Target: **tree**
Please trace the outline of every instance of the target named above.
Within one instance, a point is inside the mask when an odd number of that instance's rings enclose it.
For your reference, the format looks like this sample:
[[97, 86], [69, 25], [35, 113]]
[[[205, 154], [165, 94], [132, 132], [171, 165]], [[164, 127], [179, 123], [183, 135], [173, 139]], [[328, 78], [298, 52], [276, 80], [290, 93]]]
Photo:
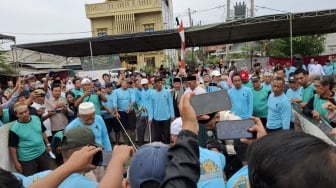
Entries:
[[186, 64], [187, 66], [188, 64], [188, 67], [192, 68], [196, 68], [197, 66], [197, 57], [194, 55], [196, 54], [191, 51], [193, 50], [186, 50], [184, 59]]
[[[292, 41], [293, 41], [293, 54], [300, 54], [304, 56], [316, 56], [321, 54], [325, 50], [325, 46], [326, 36], [324, 35], [313, 35], [309, 36], [306, 36], [294, 37]], [[267, 45], [267, 50], [266, 54], [269, 56], [284, 57], [290, 57], [291, 53], [290, 52], [290, 38], [283, 38], [279, 39], [271, 40]]]
[[3, 72], [11, 74], [15, 74], [19, 72], [16, 70], [11, 66], [7, 64], [8, 60], [5, 53], [6, 53], [2, 48], [0, 45], [0, 69], [2, 69], [2, 73]]

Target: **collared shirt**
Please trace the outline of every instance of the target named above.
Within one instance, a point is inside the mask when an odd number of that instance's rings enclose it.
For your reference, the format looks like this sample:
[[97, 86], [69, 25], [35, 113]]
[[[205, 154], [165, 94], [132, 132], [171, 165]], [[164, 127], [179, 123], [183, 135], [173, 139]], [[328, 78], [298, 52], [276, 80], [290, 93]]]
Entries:
[[201, 94], [206, 93], [205, 89], [201, 88], [203, 87], [198, 86], [193, 90], [192, 91], [190, 87], [185, 90], [184, 94], [190, 93], [192, 92], [196, 93], [194, 94], [197, 95]]
[[103, 119], [100, 115], [95, 115], [95, 121], [90, 125], [86, 125], [78, 118], [75, 119], [71, 122], [69, 124], [66, 128], [66, 132], [67, 131], [75, 127], [80, 127], [78, 126], [86, 127], [90, 128], [93, 132], [95, 136], [95, 140], [98, 144], [102, 145], [103, 149], [107, 151], [112, 151], [112, 147], [110, 142], [109, 137], [107, 130], [106, 125]]
[[[68, 123], [68, 119], [66, 115], [61, 112], [59, 112], [49, 118], [51, 123], [51, 130], [53, 131], [64, 130]], [[61, 103], [66, 104], [67, 104], [67, 101], [63, 98], [56, 99], [52, 96], [50, 96], [50, 98], [45, 100], [45, 103], [47, 111], [60, 110], [56, 108], [56, 105]]]

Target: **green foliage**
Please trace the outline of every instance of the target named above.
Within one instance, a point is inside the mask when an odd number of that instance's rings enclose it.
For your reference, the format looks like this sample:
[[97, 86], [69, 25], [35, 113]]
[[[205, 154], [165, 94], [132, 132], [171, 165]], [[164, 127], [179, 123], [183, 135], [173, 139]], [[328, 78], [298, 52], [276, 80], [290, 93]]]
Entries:
[[3, 51], [3, 50], [0, 46], [0, 70], [1, 68], [3, 72], [9, 74], [16, 74], [19, 72], [13, 68], [15, 67], [13, 67], [7, 64], [8, 59], [7, 58], [5, 55], [5, 51]]
[[211, 56], [213, 57], [210, 56], [207, 60], [206, 58], [205, 64], [209, 65], [207, 64], [211, 65], [209, 64], [214, 64], [218, 62], [219, 62], [220, 59], [217, 57]]
[[197, 58], [195, 54], [195, 53], [192, 52], [192, 50], [187, 50], [185, 54], [184, 60], [185, 60], [186, 65], [188, 65], [188, 67], [192, 68], [196, 68], [197, 66]]
[[152, 73], [155, 68], [154, 66], [146, 66], [144, 71], [145, 71], [146, 74], [149, 75]]
[[[293, 43], [293, 54], [300, 54], [306, 56], [317, 56], [324, 52], [325, 48], [325, 43], [326, 39], [325, 35], [313, 35], [309, 36], [306, 36], [294, 37], [292, 41]], [[266, 54], [270, 56], [283, 57], [290, 57], [290, 38], [283, 38], [279, 39], [276, 39], [270, 42], [267, 47], [267, 51]]]
[[165, 68], [165, 65], [168, 65], [168, 68], [171, 69], [172, 69], [174, 62], [172, 58], [168, 55], [165, 55], [163, 60], [161, 62], [162, 66], [163, 64]]

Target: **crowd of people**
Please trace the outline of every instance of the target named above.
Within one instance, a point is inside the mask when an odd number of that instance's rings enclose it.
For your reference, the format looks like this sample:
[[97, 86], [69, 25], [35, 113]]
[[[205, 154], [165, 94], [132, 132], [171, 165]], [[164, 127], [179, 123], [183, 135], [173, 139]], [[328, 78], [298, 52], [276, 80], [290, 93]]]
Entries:
[[[152, 75], [139, 72], [120, 71], [117, 82], [110, 80], [110, 75], [102, 74], [102, 82], [88, 78], [62, 78], [49, 74], [39, 80], [33, 76], [19, 77], [16, 81], [8, 81], [8, 88], [3, 90], [1, 109], [1, 124], [12, 122], [9, 132], [8, 146], [10, 157], [17, 172], [13, 174], [1, 169], [0, 179], [4, 176], [3, 182], [19, 179], [24, 187], [72, 187], [76, 186], [91, 187], [247, 187], [305, 187], [336, 184], [335, 178], [326, 177], [335, 169], [335, 148], [314, 137], [301, 132], [292, 109], [293, 102], [300, 106], [304, 115], [319, 120], [326, 120], [331, 126], [336, 127], [336, 97], [333, 89], [336, 70], [336, 57], [331, 57], [329, 62], [322, 66], [314, 59], [306, 66], [295, 67], [289, 64], [262, 67], [255, 59], [252, 70], [248, 71], [245, 65], [239, 71], [233, 62], [229, 67], [200, 65], [194, 70], [188, 70], [186, 74], [177, 70], [170, 74], [161, 68]], [[250, 130], [258, 134], [258, 142], [245, 139], [220, 141], [216, 137], [215, 122], [231, 119], [249, 119], [254, 116], [255, 125]], [[189, 102], [190, 96], [226, 90], [233, 108], [218, 112], [197, 117]], [[111, 152], [114, 144], [112, 158], [107, 167], [96, 167], [91, 164], [93, 156], [100, 152]], [[309, 171], [301, 170], [321, 161], [319, 156], [322, 152], [326, 157], [322, 164], [323, 168], [309, 167]], [[124, 182], [120, 177], [123, 175], [124, 167], [131, 155], [132, 157]], [[55, 159], [59, 167], [51, 171], [50, 161]], [[296, 178], [295, 174], [301, 174], [300, 178]]]

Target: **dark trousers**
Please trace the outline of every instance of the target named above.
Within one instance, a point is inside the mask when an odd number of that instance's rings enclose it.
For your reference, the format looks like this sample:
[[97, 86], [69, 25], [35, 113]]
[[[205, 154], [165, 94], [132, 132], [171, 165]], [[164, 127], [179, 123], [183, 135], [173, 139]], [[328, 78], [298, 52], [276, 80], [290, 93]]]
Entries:
[[154, 141], [160, 141], [166, 144], [170, 144], [170, 119], [161, 121], [153, 120], [153, 124], [152, 128], [154, 129]]
[[136, 115], [134, 110], [132, 110], [128, 113], [127, 113], [123, 111], [118, 111], [118, 112], [120, 116], [120, 120], [126, 130], [135, 130], [136, 126], [135, 123], [136, 125]]
[[137, 135], [138, 145], [141, 146], [144, 144], [145, 132], [146, 132], [147, 124], [148, 120], [147, 122], [147, 117], [137, 117], [137, 127], [136, 125]]
[[29, 176], [34, 174], [38, 172], [40, 172], [45, 170], [49, 170], [51, 169], [49, 164], [48, 159], [49, 158], [47, 152], [44, 152], [43, 154], [36, 158], [32, 160], [28, 161], [19, 161], [22, 167], [22, 174], [26, 176]]
[[260, 119], [263, 124], [264, 128], [266, 128], [267, 122], [267, 118], [260, 118]]
[[267, 134], [275, 132], [283, 130], [281, 129], [283, 128], [272, 129], [266, 128], [266, 132], [269, 133]]
[[103, 118], [104, 121], [109, 135], [112, 130], [112, 127], [116, 125], [115, 124], [114, 118]]

